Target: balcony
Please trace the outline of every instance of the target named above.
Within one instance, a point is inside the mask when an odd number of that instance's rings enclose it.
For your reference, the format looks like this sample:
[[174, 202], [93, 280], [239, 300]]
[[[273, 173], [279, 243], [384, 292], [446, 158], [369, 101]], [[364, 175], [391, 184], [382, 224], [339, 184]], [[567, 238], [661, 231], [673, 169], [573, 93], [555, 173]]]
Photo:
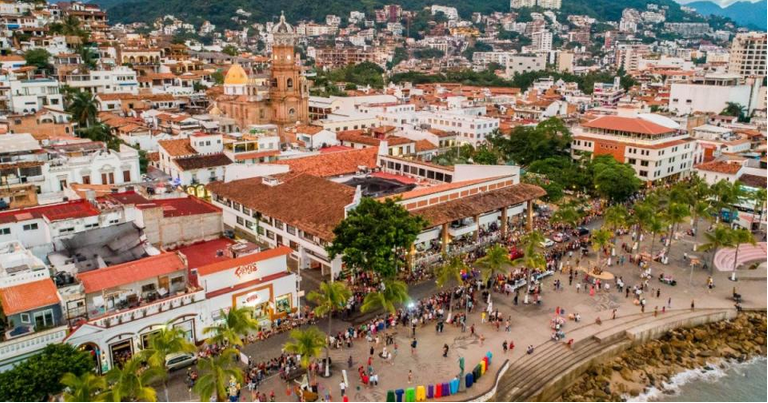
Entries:
[[129, 308], [115, 312], [109, 312], [100, 317], [90, 319], [88, 323], [98, 326], [107, 328], [124, 324], [139, 320], [149, 316], [176, 309], [205, 300], [205, 292], [202, 288], [191, 292], [166, 298], [143, 304], [137, 307]]
[[62, 343], [68, 332], [67, 326], [60, 326], [14, 338], [0, 343], [0, 362], [6, 362], [11, 361], [17, 357], [33, 353], [42, 349], [49, 344], [58, 343]]

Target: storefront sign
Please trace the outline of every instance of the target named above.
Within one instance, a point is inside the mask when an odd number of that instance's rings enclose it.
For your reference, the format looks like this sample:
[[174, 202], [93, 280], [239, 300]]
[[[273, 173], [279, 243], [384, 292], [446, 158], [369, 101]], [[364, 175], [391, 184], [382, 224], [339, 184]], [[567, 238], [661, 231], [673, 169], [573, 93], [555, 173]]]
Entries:
[[256, 263], [250, 263], [252, 264], [245, 265], [238, 267], [235, 271], [235, 276], [240, 277], [256, 272], [257, 268], [257, 267]]

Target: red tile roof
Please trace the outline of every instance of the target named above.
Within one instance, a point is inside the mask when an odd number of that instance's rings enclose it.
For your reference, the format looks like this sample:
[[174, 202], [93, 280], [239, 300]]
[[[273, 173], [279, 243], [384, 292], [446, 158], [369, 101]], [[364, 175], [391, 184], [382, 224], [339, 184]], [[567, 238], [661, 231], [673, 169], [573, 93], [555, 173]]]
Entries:
[[280, 154], [280, 150], [273, 150], [269, 151], [259, 151], [244, 153], [239, 153], [234, 155], [236, 161], [239, 161], [251, 159], [256, 159], [265, 157], [269, 157], [276, 156]]
[[236, 258], [216, 262], [198, 268], [198, 274], [202, 276], [208, 275], [233, 268], [275, 258], [281, 256], [285, 256], [292, 253], [292, 249], [286, 246], [279, 246], [279, 247], [261, 252], [247, 255]]
[[272, 162], [274, 164], [288, 165], [291, 173], [295, 174], [304, 173], [321, 177], [330, 177], [356, 173], [359, 166], [365, 166], [369, 168], [376, 168], [378, 147], [370, 147], [363, 149], [358, 149], [329, 153], [323, 153], [313, 156], [289, 159]]
[[219, 238], [213, 240], [196, 243], [178, 248], [177, 251], [183, 254], [186, 258], [190, 269], [199, 267], [221, 261], [229, 260], [232, 258], [224, 254], [218, 255], [218, 251], [225, 251], [236, 242], [226, 238]]
[[197, 154], [197, 151], [192, 147], [188, 138], [183, 139], [163, 140], [158, 141], [158, 145], [162, 148], [172, 157], [177, 157], [195, 155]]
[[728, 174], [732, 175], [738, 173], [742, 166], [739, 164], [733, 163], [729, 163], [722, 161], [713, 161], [711, 162], [703, 163], [695, 166], [696, 169], [706, 171]]
[[674, 132], [674, 130], [651, 122], [640, 118], [636, 118], [613, 116], [603, 116], [582, 125], [585, 127], [607, 130], [611, 130], [651, 135], [657, 135]]
[[[162, 207], [164, 217], [172, 217], [207, 214], [214, 213], [218, 213], [222, 212], [219, 208], [198, 198], [193, 196], [188, 196], [190, 197], [167, 199], [162, 199], [152, 200], [151, 202], [155, 205]], [[139, 206], [139, 208], [146, 208], [143, 206]]]
[[86, 293], [90, 293], [129, 284], [186, 269], [186, 265], [176, 252], [167, 252], [161, 254], [126, 263], [82, 273], [77, 275], [78, 279], [82, 282]]
[[89, 217], [99, 215], [99, 210], [86, 200], [77, 200], [58, 204], [7, 211], [0, 214], [0, 224], [2, 224], [25, 221], [37, 218], [46, 218], [50, 221], [56, 221]]
[[56, 287], [51, 278], [47, 278], [42, 280], [22, 284], [0, 289], [0, 302], [2, 305], [3, 311], [6, 316], [15, 314], [60, 303], [60, 299]]

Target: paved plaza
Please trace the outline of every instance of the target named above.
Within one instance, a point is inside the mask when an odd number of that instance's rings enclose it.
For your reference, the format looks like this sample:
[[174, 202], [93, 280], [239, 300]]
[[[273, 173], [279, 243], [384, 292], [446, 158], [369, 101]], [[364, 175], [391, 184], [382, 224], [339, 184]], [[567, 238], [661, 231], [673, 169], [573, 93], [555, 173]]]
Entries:
[[[504, 318], [511, 317], [511, 332], [505, 332], [503, 322], [498, 330], [493, 325], [481, 323], [482, 302], [469, 317], [466, 332], [455, 326], [446, 324], [443, 334], [436, 333], [434, 322], [417, 328], [418, 347], [413, 355], [410, 350], [411, 328], [398, 327], [393, 330], [398, 348], [397, 355], [387, 362], [377, 356], [384, 346], [384, 339], [375, 348], [372, 366], [379, 379], [379, 386], [364, 386], [357, 373], [358, 366], [366, 367], [371, 344], [359, 338], [351, 348], [331, 349], [334, 365], [332, 378], [318, 378], [320, 401], [329, 393], [333, 401], [341, 401], [339, 386], [343, 369], [347, 369], [349, 384], [347, 392], [350, 401], [385, 401], [387, 390], [446, 382], [459, 373], [458, 358], [464, 356], [467, 370], [471, 370], [489, 350], [495, 356], [489, 372], [495, 375], [506, 358], [513, 362], [526, 354], [526, 345], [541, 346], [552, 343], [550, 323], [558, 307], [565, 310], [565, 314], [579, 313], [582, 323], [567, 322], [564, 327], [565, 339], [589, 336], [602, 328], [594, 322], [600, 316], [604, 328], [609, 325], [614, 309], [618, 318], [613, 323], [639, 316], [641, 308], [633, 303], [634, 298], [616, 290], [612, 281], [611, 289], [592, 296], [583, 288], [577, 293], [576, 284], [584, 275], [578, 275], [572, 285], [568, 284], [568, 272], [555, 274], [545, 279], [542, 294], [543, 302], [539, 305], [523, 305], [513, 305], [513, 295], [493, 293], [493, 309], [498, 309]], [[677, 311], [690, 308], [692, 299], [697, 308], [733, 308], [732, 293], [735, 286], [743, 298], [744, 307], [766, 307], [765, 265], [750, 274], [747, 279], [736, 282], [729, 281], [727, 272], [713, 271], [714, 289], [708, 290], [707, 282], [711, 272], [700, 267], [691, 272], [684, 254], [708, 263], [711, 255], [693, 251], [694, 240], [688, 235], [672, 242], [668, 265], [652, 263], [653, 278], [649, 282], [645, 315], [652, 319], [654, 310], [658, 309], [659, 318], [663, 318], [662, 309]], [[258, 362], [278, 356], [288, 335], [284, 333], [244, 347], [243, 352]], [[627, 261], [622, 265], [613, 265], [605, 269], [622, 279], [628, 288], [641, 283], [641, 268]], [[297, 401], [296, 395], [286, 395], [287, 385], [276, 374], [259, 386], [259, 391], [268, 395], [274, 391], [277, 401]], [[181, 371], [171, 375], [171, 400], [196, 400], [184, 384], [185, 372]], [[442, 400], [466, 400], [491, 388], [494, 376], [484, 376], [471, 390]], [[410, 294], [414, 298], [426, 297], [436, 292], [432, 281], [411, 287]], [[662, 284], [657, 278], [662, 272], [678, 281], [676, 286]], [[334, 319], [334, 332], [345, 329], [351, 324]], [[514, 349], [504, 355], [502, 348], [503, 341], [514, 342]], [[617, 255], [623, 242], [631, 243], [630, 235], [617, 238]], [[640, 252], [649, 250], [650, 237], [646, 237], [639, 247]], [[596, 253], [590, 250], [587, 263], [595, 264]], [[250, 393], [244, 389], [240, 400], [251, 400]], [[553, 283], [559, 279], [563, 288], [555, 292]], [[442, 357], [444, 344], [449, 346], [448, 357]], [[475, 324], [475, 334], [471, 335], [468, 327]], [[323, 319], [318, 325], [326, 331], [326, 323]], [[352, 368], [347, 368], [350, 355], [353, 360]], [[656, 251], [662, 248], [657, 238]], [[594, 228], [600, 225], [596, 222], [589, 226]], [[663, 308], [671, 299], [671, 307]], [[570, 334], [578, 327], [578, 335]], [[656, 297], [657, 288], [661, 295]]]

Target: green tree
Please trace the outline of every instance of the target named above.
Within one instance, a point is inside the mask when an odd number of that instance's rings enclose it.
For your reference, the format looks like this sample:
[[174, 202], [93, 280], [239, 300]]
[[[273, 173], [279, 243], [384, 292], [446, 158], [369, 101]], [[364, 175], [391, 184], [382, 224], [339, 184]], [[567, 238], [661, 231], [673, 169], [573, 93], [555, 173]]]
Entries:
[[156, 392], [154, 388], [149, 385], [163, 377], [164, 373], [162, 369], [146, 365], [146, 361], [139, 356], [134, 356], [123, 364], [122, 368], [117, 366], [113, 367], [106, 375], [106, 380], [110, 385], [108, 401], [120, 402], [125, 401], [146, 401], [153, 402], [157, 400]]
[[627, 164], [621, 164], [615, 161], [612, 156], [597, 156], [591, 163], [592, 169], [594, 173], [593, 180], [594, 186], [597, 194], [606, 199], [616, 202], [620, 202], [624, 201], [634, 194], [640, 189], [641, 181], [635, 176], [635, 172], [633, 168]]
[[216, 85], [222, 85], [224, 82], [225, 75], [220, 71], [218, 70], [211, 74], [211, 77]]
[[559, 207], [558, 210], [553, 213], [551, 220], [554, 223], [558, 223], [566, 225], [573, 228], [577, 227], [581, 220], [582, 216], [580, 212], [576, 208], [572, 206], [565, 205]]
[[236, 56], [240, 53], [239, 52], [238, 48], [232, 45], [227, 45], [222, 49], [222, 53], [226, 54], [230, 56]]
[[498, 273], [505, 272], [506, 268], [513, 264], [509, 256], [509, 251], [504, 247], [500, 245], [493, 245], [486, 250], [486, 255], [476, 261], [476, 264], [480, 269], [483, 281], [487, 284], [492, 278], [495, 282], [495, 278]]
[[666, 220], [669, 226], [670, 224], [669, 243], [669, 248], [671, 251], [671, 245], [674, 233], [679, 229], [679, 225], [685, 222], [686, 218], [690, 217], [690, 212], [689, 207], [687, 204], [672, 202], [668, 207], [666, 211]]
[[303, 368], [308, 369], [311, 363], [319, 356], [321, 352], [326, 346], [326, 335], [316, 327], [312, 326], [305, 330], [295, 329], [290, 332], [290, 340], [284, 344], [283, 348], [285, 352], [292, 354], [300, 355], [300, 363]]
[[521, 238], [521, 244], [523, 247], [523, 256], [512, 262], [512, 265], [521, 265], [529, 269], [528, 274], [527, 283], [530, 288], [532, 281], [533, 269], [544, 270], [546, 267], [546, 261], [541, 252], [545, 237], [540, 231], [536, 230], [528, 233]]
[[112, 134], [110, 126], [101, 123], [92, 125], [89, 127], [82, 128], [77, 131], [80, 138], [87, 138], [93, 141], [97, 141], [104, 142], [108, 149], [119, 151], [121, 140]]
[[652, 234], [652, 238], [650, 248], [651, 259], [653, 255], [655, 244], [656, 236], [660, 233], [666, 228], [666, 224], [663, 218], [660, 214], [653, 214], [647, 222], [646, 227], [647, 231]]
[[627, 222], [628, 214], [627, 210], [624, 206], [620, 204], [616, 204], [607, 208], [604, 214], [604, 221], [605, 225], [608, 225], [611, 230], [612, 237], [615, 237], [616, 230], [625, 226]]
[[366, 313], [381, 308], [393, 315], [396, 311], [396, 305], [404, 303], [409, 299], [406, 282], [397, 280], [385, 280], [382, 285], [382, 289], [375, 292], [370, 293], [366, 295], [361, 306], [361, 312]]
[[220, 319], [213, 325], [203, 329], [203, 333], [207, 335], [211, 335], [205, 342], [211, 344], [235, 346], [243, 346], [242, 336], [246, 335], [251, 331], [258, 329], [258, 323], [253, 317], [253, 309], [246, 307], [238, 308], [234, 307], [226, 311], [222, 309], [220, 312]]
[[724, 247], [730, 247], [734, 246], [734, 234], [732, 229], [727, 226], [718, 223], [711, 232], [707, 232], [704, 234], [706, 242], [700, 246], [700, 250], [704, 252], [711, 252], [709, 270], [713, 271], [714, 256], [718, 250]]
[[63, 396], [65, 402], [101, 402], [106, 400], [104, 393], [107, 389], [107, 384], [105, 378], [88, 371], [78, 376], [70, 372], [64, 374], [61, 380], [61, 384], [66, 386]]
[[[306, 298], [316, 304], [314, 311], [315, 315], [322, 318], [327, 316], [328, 320], [328, 335], [332, 334], [332, 318], [333, 314], [343, 310], [353, 294], [345, 282], [322, 282], [317, 290], [311, 291]], [[326, 349], [326, 362], [330, 353], [328, 346]]]
[[71, 101], [68, 106], [67, 110], [81, 127], [87, 128], [96, 122], [98, 114], [98, 102], [93, 94], [85, 91], [77, 91], [72, 97]]
[[720, 113], [721, 115], [735, 117], [739, 118], [740, 121], [745, 117], [746, 113], [746, 108], [742, 105], [738, 103], [734, 102], [727, 102], [725, 107]]
[[43, 48], [35, 48], [29, 50], [24, 53], [24, 58], [27, 65], [34, 66], [43, 71], [47, 72], [51, 72], [53, 68], [52, 64], [50, 62], [51, 58], [51, 54], [47, 50]]
[[335, 238], [332, 244], [326, 248], [331, 260], [341, 254], [343, 260], [347, 267], [364, 270], [371, 270], [386, 278], [395, 278], [398, 268], [403, 263], [400, 258], [400, 252], [408, 250], [426, 223], [423, 218], [412, 215], [403, 207], [398, 204], [392, 199], [380, 202], [370, 198], [363, 198], [358, 206], [348, 213], [347, 217], [334, 229]]
[[[767, 193], [765, 188], [759, 188], [750, 193], [750, 198], [753, 203], [753, 217], [756, 216], [758, 217], [758, 230], [761, 226], [763, 216], [763, 212], [766, 206]], [[754, 223], [754, 217], [753, 220]]]
[[77, 376], [94, 371], [94, 361], [87, 353], [83, 352], [68, 344], [62, 344], [50, 344], [43, 349], [41, 353], [32, 356], [8, 370], [0, 373], [0, 401], [44, 401], [62, 392], [64, 386], [61, 382], [64, 374], [69, 372]]
[[239, 352], [233, 348], [227, 348], [218, 355], [204, 358], [199, 361], [197, 365], [200, 374], [192, 390], [200, 396], [200, 401], [210, 401], [213, 397], [220, 402], [226, 401], [228, 394], [228, 387], [231, 379], [235, 379], [238, 382], [242, 383], [244, 378], [242, 369], [237, 364], [237, 359]]
[[[463, 257], [459, 254], [451, 256], [444, 255], [444, 263], [435, 268], [435, 273], [436, 284], [439, 289], [444, 289], [447, 285], [455, 283], [460, 285], [462, 282], [462, 272], [468, 269]], [[449, 316], [452, 316], [453, 300], [454, 291], [450, 289], [449, 304]]]
[[[701, 199], [696, 201], [694, 205], [691, 207], [691, 211], [693, 218], [693, 222], [695, 230], [695, 238], [698, 238], [699, 232], [699, 228], [701, 219], [710, 219], [713, 213], [712, 207], [708, 200], [704, 199]], [[696, 245], [698, 245], [697, 241], [695, 239]]]
[[[192, 353], [196, 352], [196, 348], [194, 344], [187, 340], [184, 332], [181, 328], [175, 327], [171, 324], [167, 323], [156, 332], [151, 335], [149, 339], [147, 348], [141, 352], [142, 356], [146, 359], [149, 365], [163, 370], [163, 374], [167, 373], [166, 361], [166, 357], [171, 354], [182, 353]], [[169, 401], [167, 377], [163, 375], [163, 382], [165, 401]]]
[[598, 265], [601, 266], [603, 265], [601, 256], [605, 248], [609, 248], [613, 246], [613, 244], [611, 241], [613, 234], [610, 230], [603, 229], [599, 229], [592, 232], [591, 237], [591, 241], [593, 250], [598, 254]]

